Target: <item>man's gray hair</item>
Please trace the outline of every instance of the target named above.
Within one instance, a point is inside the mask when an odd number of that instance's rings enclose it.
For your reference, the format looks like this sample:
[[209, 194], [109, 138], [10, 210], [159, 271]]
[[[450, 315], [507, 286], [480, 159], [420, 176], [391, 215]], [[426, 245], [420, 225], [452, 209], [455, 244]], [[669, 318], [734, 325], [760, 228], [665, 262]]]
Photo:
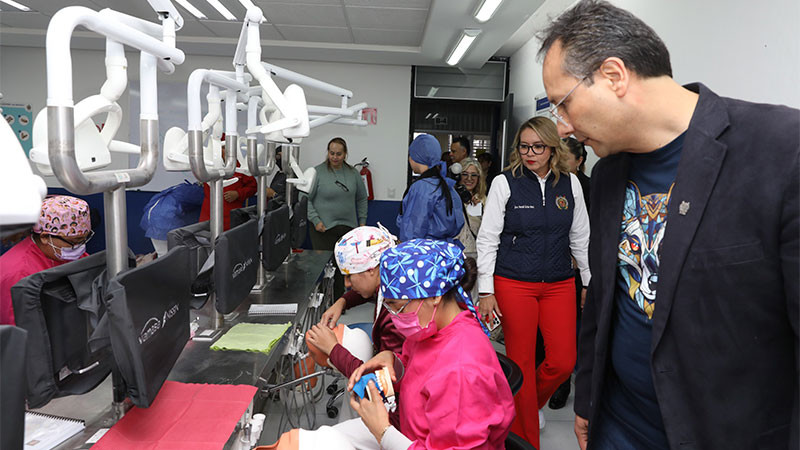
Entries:
[[538, 55], [542, 59], [554, 43], [560, 42], [564, 56], [563, 69], [578, 78], [583, 78], [592, 74], [608, 57], [619, 57], [626, 66], [640, 77], [645, 78], [672, 75], [669, 53], [665, 45], [652, 28], [631, 13], [602, 0], [584, 0], [563, 13], [537, 35], [542, 42]]

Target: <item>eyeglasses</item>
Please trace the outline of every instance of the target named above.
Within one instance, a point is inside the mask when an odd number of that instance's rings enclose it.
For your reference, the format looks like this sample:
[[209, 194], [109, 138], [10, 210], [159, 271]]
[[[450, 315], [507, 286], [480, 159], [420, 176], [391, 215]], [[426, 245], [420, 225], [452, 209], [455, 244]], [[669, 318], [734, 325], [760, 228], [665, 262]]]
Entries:
[[472, 178], [476, 179], [480, 177], [479, 176], [477, 173], [471, 173], [463, 172], [461, 175], [462, 178], [472, 179]]
[[562, 116], [558, 113], [558, 109], [564, 102], [577, 88], [581, 84], [587, 79], [589, 78], [589, 74], [579, 80], [579, 82], [571, 89], [568, 92], [556, 105], [550, 105], [549, 112], [556, 120], [560, 122], [565, 126], [569, 127], [570, 126]]
[[344, 191], [347, 192], [349, 192], [349, 188], [344, 184], [341, 182], [337, 180], [336, 179], [335, 184], [338, 186]]
[[89, 242], [94, 235], [94, 231], [90, 230], [88, 235], [82, 242], [76, 243], [70, 241], [60, 236], [51, 234], [49, 237], [57, 239], [68, 244], [70, 249], [74, 249]]
[[412, 300], [407, 300], [405, 304], [398, 310], [395, 312], [385, 301], [381, 301], [381, 303], [386, 310], [391, 314], [393, 315], [397, 315], [401, 313], [408, 305]]
[[521, 155], [526, 155], [532, 152], [536, 155], [540, 155], [544, 153], [546, 149], [551, 148], [548, 146], [540, 143], [538, 144], [534, 144], [530, 145], [526, 144], [519, 144], [517, 147]]

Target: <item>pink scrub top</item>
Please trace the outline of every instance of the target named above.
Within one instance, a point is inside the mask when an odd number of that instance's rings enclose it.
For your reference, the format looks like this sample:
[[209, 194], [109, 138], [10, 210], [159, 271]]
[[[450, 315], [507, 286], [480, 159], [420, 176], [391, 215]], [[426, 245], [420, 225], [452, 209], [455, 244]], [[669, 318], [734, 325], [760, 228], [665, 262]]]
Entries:
[[470, 312], [464, 310], [447, 326], [430, 338], [417, 342], [405, 341], [400, 358], [405, 367], [405, 373], [400, 382], [399, 408], [402, 434], [414, 442], [409, 449], [505, 449], [504, 442], [510, 430], [515, 413], [512, 393], [491, 344]]
[[48, 258], [39, 248], [31, 236], [18, 243], [0, 257], [0, 325], [15, 325], [14, 313], [11, 295], [11, 287], [24, 278], [35, 273], [67, 263], [69, 261], [56, 261]]

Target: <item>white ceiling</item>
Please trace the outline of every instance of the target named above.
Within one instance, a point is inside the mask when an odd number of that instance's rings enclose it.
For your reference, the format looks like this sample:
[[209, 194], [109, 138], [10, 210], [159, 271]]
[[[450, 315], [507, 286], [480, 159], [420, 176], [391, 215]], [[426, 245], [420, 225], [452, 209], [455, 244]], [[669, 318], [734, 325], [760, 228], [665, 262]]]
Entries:
[[[418, 65], [443, 65], [464, 28], [480, 28], [482, 32], [459, 66], [478, 69], [493, 55], [507, 56], [526, 42], [519, 39], [511, 40], [545, 0], [505, 0], [493, 18], [488, 23], [478, 23], [472, 15], [481, 0], [253, 0], [263, 11], [267, 21], [261, 25], [262, 48], [266, 58], [338, 61], [360, 63]], [[155, 21], [155, 15], [146, 0], [17, 0], [35, 11], [19, 12], [4, 4], [0, 4], [0, 44], [7, 46], [43, 46], [46, 29], [51, 16], [65, 6], [78, 5], [97, 10], [109, 7], [128, 14]], [[186, 23], [178, 33], [178, 47], [188, 54], [225, 56], [233, 54], [241, 28], [241, 22], [227, 21], [205, 0], [189, 0], [209, 18], [198, 20], [174, 1]], [[76, 30], [73, 48], [102, 49], [105, 41], [92, 32]], [[219, 0], [241, 21], [246, 9], [236, 0]]]

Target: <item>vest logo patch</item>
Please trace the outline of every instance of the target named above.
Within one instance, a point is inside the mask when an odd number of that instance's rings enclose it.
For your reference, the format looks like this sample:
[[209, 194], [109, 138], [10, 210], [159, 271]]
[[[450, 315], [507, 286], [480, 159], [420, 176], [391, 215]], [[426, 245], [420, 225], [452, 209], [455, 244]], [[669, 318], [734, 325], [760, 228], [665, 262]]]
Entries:
[[567, 210], [569, 207], [569, 203], [565, 196], [557, 196], [555, 200], [555, 202], [559, 210]]

